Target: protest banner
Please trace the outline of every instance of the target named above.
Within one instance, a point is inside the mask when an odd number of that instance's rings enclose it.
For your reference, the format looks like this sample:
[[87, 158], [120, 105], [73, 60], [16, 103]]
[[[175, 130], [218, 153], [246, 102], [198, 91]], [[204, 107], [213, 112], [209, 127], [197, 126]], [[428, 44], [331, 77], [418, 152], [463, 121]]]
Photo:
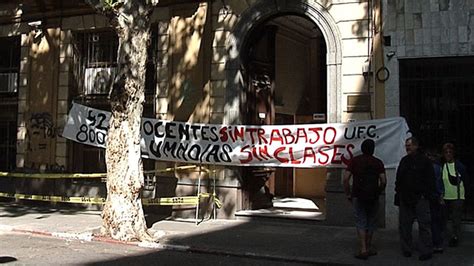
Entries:
[[[199, 124], [143, 118], [141, 132], [141, 147], [143, 157], [159, 160], [191, 163], [244, 166], [301, 167], [345, 167], [349, 160], [360, 153], [360, 145], [363, 140], [369, 138], [374, 140], [376, 144], [375, 156], [379, 157], [388, 169], [396, 167], [401, 157], [405, 155], [404, 142], [407, 137], [408, 129], [406, 121], [400, 117], [392, 118], [344, 123], [283, 125], [264, 125], [260, 126], [248, 125]], [[74, 103], [69, 113], [68, 120], [63, 132], [63, 137], [85, 144], [101, 147], [105, 147], [110, 112], [99, 110]]]

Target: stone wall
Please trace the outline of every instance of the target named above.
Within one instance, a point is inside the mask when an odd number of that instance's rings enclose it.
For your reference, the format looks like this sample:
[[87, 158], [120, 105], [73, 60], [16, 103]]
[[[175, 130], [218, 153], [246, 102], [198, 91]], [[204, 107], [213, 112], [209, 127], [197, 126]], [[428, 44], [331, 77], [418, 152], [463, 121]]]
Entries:
[[[400, 116], [399, 81], [399, 59], [412, 58], [447, 57], [470, 56], [474, 55], [474, 2], [467, 0], [424, 0], [420, 1], [400, 0], [382, 0], [383, 24], [383, 34], [385, 38], [383, 58], [391, 77], [385, 82], [385, 109], [387, 117]], [[388, 227], [396, 228], [398, 209], [393, 205], [395, 170], [387, 172], [388, 183], [387, 188], [387, 203], [386, 207]]]
[[[408, 58], [431, 57], [460, 56], [474, 55], [474, 1], [463, 0], [409, 1], [397, 1], [383, 0], [384, 26], [383, 35], [390, 38], [390, 45], [385, 44], [386, 62], [391, 77], [386, 83], [386, 110], [389, 117], [399, 115], [399, 100], [398, 59]], [[388, 53], [393, 53], [393, 57], [387, 58]]]

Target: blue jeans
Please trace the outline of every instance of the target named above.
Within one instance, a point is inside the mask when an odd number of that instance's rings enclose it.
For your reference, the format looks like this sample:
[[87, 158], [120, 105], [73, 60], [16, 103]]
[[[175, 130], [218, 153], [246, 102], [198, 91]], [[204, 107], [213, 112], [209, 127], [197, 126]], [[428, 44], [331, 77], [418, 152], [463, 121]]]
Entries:
[[378, 199], [376, 200], [365, 201], [357, 198], [353, 198], [352, 201], [354, 209], [354, 212], [356, 220], [356, 228], [361, 230], [365, 230], [371, 233], [376, 229], [377, 216], [378, 212], [378, 208], [379, 204]]

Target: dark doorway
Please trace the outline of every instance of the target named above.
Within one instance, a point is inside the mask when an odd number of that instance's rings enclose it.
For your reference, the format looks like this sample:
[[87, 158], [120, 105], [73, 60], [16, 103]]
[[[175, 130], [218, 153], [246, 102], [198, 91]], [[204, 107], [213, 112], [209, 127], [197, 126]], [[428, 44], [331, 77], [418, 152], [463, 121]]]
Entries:
[[445, 141], [453, 142], [457, 148], [457, 156], [467, 167], [471, 177], [470, 181], [466, 185], [466, 206], [465, 219], [474, 220], [474, 193], [473, 189], [474, 159], [474, 143], [471, 136], [474, 129], [474, 57], [453, 57], [449, 58], [400, 59], [400, 114], [405, 117], [412, 133], [420, 139], [423, 147], [433, 149], [440, 153], [441, 146]]
[[[271, 18], [258, 26], [249, 34], [242, 52], [244, 72], [244, 77], [247, 84], [247, 89], [242, 108], [242, 112], [246, 124], [256, 125], [314, 123], [313, 117], [325, 117], [327, 108], [327, 95], [326, 44], [321, 32], [317, 26], [305, 17], [292, 15], [284, 15]], [[255, 209], [269, 206], [269, 200], [290, 197], [299, 197], [314, 201], [320, 198], [324, 203], [325, 191], [325, 172], [320, 169], [270, 168], [244, 168], [244, 183], [260, 186], [252, 190], [261, 196], [249, 196], [249, 205], [244, 204], [244, 208]], [[259, 200], [267, 200], [266, 204], [254, 204]]]

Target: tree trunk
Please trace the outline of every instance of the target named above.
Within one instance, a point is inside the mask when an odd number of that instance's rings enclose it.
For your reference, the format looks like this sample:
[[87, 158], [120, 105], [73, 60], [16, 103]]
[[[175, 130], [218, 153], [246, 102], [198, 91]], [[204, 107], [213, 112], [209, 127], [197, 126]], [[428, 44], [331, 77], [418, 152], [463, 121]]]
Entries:
[[149, 15], [151, 8], [138, 8], [137, 1], [130, 1], [127, 6], [121, 7], [121, 14], [117, 16], [114, 25], [119, 37], [118, 60], [118, 75], [114, 82], [114, 86], [110, 94], [112, 115], [108, 132], [106, 153], [107, 175], [107, 199], [102, 214], [102, 224], [101, 233], [112, 238], [127, 241], [137, 240], [142, 241], [148, 241], [152, 240], [148, 233], [140, 196], [144, 181], [140, 145], [140, 134], [141, 120], [145, 96], [144, 92], [145, 82], [145, 68], [147, 56], [147, 45], [150, 37], [149, 28]]

